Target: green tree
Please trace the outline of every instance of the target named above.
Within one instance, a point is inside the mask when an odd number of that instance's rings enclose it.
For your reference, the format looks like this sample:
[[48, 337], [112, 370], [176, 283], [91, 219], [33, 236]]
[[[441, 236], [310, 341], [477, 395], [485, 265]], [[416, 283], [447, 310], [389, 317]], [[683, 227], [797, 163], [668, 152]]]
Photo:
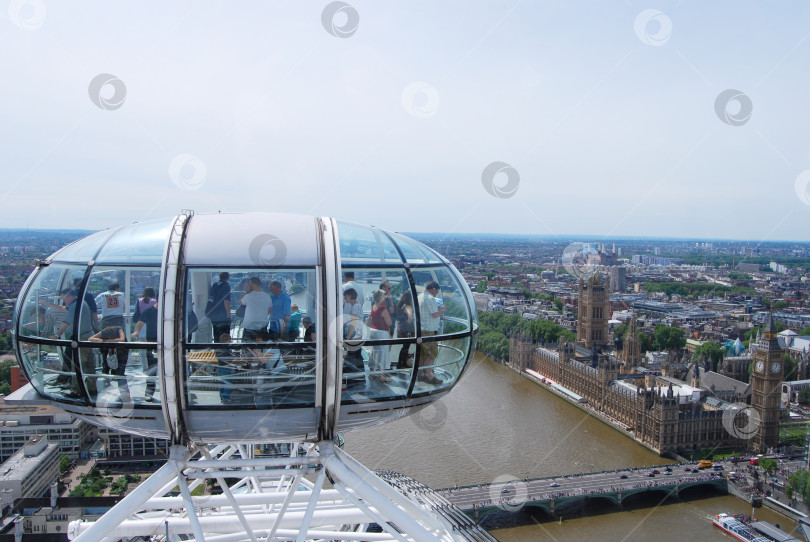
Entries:
[[670, 327], [663, 324], [657, 324], [655, 328], [654, 339], [654, 345], [657, 350], [666, 351], [673, 351], [678, 350], [684, 347], [686, 343], [685, 332], [681, 328]]
[[17, 365], [16, 360], [11, 359], [0, 362], [0, 394], [7, 395], [11, 392], [11, 367]]
[[642, 354], [648, 351], [652, 348], [652, 341], [649, 335], [643, 331], [639, 331], [638, 334], [639, 339], [640, 351]]
[[810, 473], [806, 470], [800, 470], [790, 475], [788, 481], [788, 485], [787, 489], [790, 493], [791, 497], [794, 492], [800, 495], [807, 502], [810, 498]]
[[485, 292], [488, 286], [488, 284], [486, 280], [480, 280], [478, 284], [476, 290], [478, 292]]
[[501, 312], [479, 312], [479, 322], [480, 328], [477, 349], [482, 352], [497, 359], [507, 359], [509, 354], [509, 336], [518, 333], [524, 333], [530, 336], [536, 342], [554, 343], [560, 340], [573, 341], [576, 336], [550, 320], [540, 320], [528, 321], [519, 315], [508, 315]]
[[780, 310], [784, 309], [788, 307], [788, 303], [784, 300], [780, 300], [778, 301], [773, 302], [771, 306], [772, 310]]
[[802, 329], [797, 333], [801, 336], [810, 336], [810, 327], [807, 327]]
[[716, 371], [719, 363], [722, 361], [726, 350], [719, 344], [711, 341], [708, 341], [697, 347], [695, 351], [695, 358], [699, 359], [704, 356], [712, 361], [712, 370]]
[[772, 459], [764, 458], [760, 460], [759, 465], [761, 467], [770, 475], [771, 475], [778, 470], [778, 464], [776, 460]]
[[67, 455], [63, 454], [60, 457], [59, 461], [59, 465], [60, 473], [63, 474], [70, 468], [71, 463], [70, 459]]
[[753, 276], [743, 273], [731, 272], [727, 275], [729, 279], [735, 280], [751, 280]]
[[628, 325], [624, 324], [620, 324], [616, 326], [613, 329], [614, 338], [621, 338], [623, 339], [628, 329]]

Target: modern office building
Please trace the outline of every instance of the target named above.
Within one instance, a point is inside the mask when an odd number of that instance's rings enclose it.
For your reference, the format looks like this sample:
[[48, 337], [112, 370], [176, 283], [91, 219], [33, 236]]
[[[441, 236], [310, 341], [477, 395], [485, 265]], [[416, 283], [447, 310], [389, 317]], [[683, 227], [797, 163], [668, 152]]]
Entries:
[[52, 483], [56, 481], [59, 473], [59, 448], [55, 443], [50, 443], [45, 435], [35, 435], [30, 437], [23, 447], [14, 454], [0, 466], [0, 490], [11, 490], [11, 500], [43, 496], [49, 489]]
[[40, 405], [13, 405], [5, 403], [0, 399], [0, 462], [6, 461], [13, 455], [34, 435], [45, 435], [48, 441], [57, 445], [61, 454], [65, 454], [72, 458], [78, 458], [82, 450], [87, 448], [97, 439], [97, 431], [95, 427], [68, 414], [56, 407]]

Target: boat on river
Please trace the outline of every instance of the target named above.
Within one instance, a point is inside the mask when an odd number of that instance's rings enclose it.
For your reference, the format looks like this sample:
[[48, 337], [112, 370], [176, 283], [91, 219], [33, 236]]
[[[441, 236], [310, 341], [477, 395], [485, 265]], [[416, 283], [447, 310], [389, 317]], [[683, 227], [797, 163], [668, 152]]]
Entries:
[[722, 512], [714, 517], [713, 524], [735, 538], [743, 542], [773, 542], [773, 539], [763, 536], [751, 527], [743, 517], [739, 516], [733, 516]]

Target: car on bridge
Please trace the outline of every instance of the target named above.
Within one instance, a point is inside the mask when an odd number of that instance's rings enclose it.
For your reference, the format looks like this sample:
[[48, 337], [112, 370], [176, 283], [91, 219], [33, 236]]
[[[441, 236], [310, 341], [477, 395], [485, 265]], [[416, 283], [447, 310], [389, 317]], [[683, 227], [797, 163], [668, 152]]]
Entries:
[[655, 477], [655, 474], [652, 472], [651, 472], [646, 475], [649, 477]]
[[653, 475], [654, 474], [660, 474], [660, 471], [657, 469], [655, 469], [651, 471]]
[[560, 484], [558, 483], [554, 482], [550, 484], [550, 487], [560, 487]]
[[622, 479], [627, 479], [628, 477], [628, 475], [627, 474], [623, 474], [619, 477]]

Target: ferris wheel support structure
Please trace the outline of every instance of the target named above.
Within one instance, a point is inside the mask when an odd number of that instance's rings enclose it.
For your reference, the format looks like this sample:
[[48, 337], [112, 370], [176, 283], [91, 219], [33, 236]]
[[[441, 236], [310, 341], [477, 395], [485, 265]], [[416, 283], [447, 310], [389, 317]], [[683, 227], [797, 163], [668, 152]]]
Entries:
[[[208, 447], [172, 446], [169, 461], [96, 522], [74, 521], [69, 526], [68, 537], [77, 542], [96, 542], [142, 537], [173, 542], [179, 540], [215, 542], [257, 542], [294, 539], [299, 541], [323, 539], [365, 541], [399, 540], [403, 541], [468, 540], [447, 520], [414, 495], [403, 494], [329, 441], [322, 441], [316, 445], [305, 443], [275, 444], [275, 450], [288, 448], [289, 456], [255, 457], [252, 445], [237, 444]], [[215, 480], [222, 490], [222, 495], [192, 495], [209, 480]], [[367, 532], [372, 523], [378, 525], [384, 532]], [[324, 488], [328, 479], [333, 488]]]

